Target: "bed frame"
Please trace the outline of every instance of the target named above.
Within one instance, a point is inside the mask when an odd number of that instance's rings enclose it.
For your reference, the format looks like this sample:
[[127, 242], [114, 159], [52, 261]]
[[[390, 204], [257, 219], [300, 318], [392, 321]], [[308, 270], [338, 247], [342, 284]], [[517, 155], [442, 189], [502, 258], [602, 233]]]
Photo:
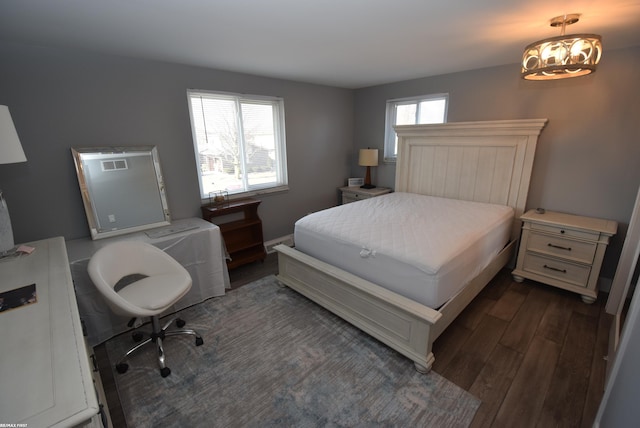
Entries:
[[278, 280], [334, 313], [414, 361], [417, 370], [425, 373], [430, 370], [435, 359], [432, 350], [432, 344], [444, 330], [502, 268], [513, 258], [521, 227], [520, 216], [524, 211], [538, 136], [546, 123], [547, 119], [532, 119], [400, 126], [396, 127], [398, 138], [398, 152], [395, 187], [396, 191], [507, 205], [514, 208], [515, 214], [510, 241], [488, 266], [457, 294], [437, 310], [411, 300], [364, 279], [284, 245], [277, 246], [279, 269]]

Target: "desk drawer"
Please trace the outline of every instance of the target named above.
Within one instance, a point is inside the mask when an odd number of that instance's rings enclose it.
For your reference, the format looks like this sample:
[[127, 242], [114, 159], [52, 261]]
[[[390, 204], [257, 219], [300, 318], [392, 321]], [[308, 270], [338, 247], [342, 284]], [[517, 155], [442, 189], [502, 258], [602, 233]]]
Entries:
[[591, 269], [591, 267], [571, 263], [556, 259], [548, 258], [527, 252], [524, 259], [523, 270], [560, 280], [577, 286], [586, 287], [587, 285]]
[[577, 241], [551, 235], [537, 233], [532, 231], [527, 244], [527, 249], [555, 257], [559, 257], [587, 264], [592, 264], [598, 244], [589, 242]]

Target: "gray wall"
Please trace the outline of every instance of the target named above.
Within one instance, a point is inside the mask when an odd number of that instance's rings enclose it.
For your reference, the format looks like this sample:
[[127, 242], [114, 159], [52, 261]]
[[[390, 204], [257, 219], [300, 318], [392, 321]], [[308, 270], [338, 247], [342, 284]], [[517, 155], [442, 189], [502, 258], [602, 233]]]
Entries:
[[[355, 147], [350, 159], [352, 176], [364, 176], [364, 170], [353, 156], [357, 149], [369, 147], [383, 149], [384, 137], [385, 103], [387, 99], [434, 93], [449, 93], [448, 122], [510, 119], [545, 118], [549, 120], [539, 139], [527, 206], [616, 220], [620, 223], [619, 232], [608, 248], [601, 276], [613, 278], [640, 181], [640, 47], [605, 52], [597, 72], [591, 76], [547, 82], [531, 82], [520, 79], [518, 64], [420, 79], [361, 89], [355, 92]], [[395, 165], [387, 164], [372, 169], [374, 185], [394, 187]]]
[[159, 152], [172, 218], [177, 219], [200, 215], [200, 198], [186, 93], [187, 88], [215, 90], [284, 97], [290, 191], [261, 197], [263, 201], [259, 209], [264, 225], [265, 240], [292, 233], [294, 222], [306, 213], [337, 204], [336, 190], [349, 174], [348, 156], [353, 145], [353, 91], [329, 87], [173, 64], [94, 54], [81, 51], [39, 47], [0, 42], [0, 104], [8, 105], [27, 158], [27, 163], [0, 166], [0, 186], [8, 202], [16, 243], [56, 236], [73, 239], [90, 235], [81, 199], [70, 148], [87, 146], [156, 145]]
[[640, 419], [640, 408], [638, 404], [638, 397], [640, 393], [640, 366], [638, 362], [640, 358], [640, 295], [636, 294], [632, 299], [624, 325], [619, 345], [607, 383], [606, 388], [594, 424], [596, 428], [606, 428], [613, 427], [618, 428], [637, 427]]
[[[528, 206], [612, 219], [621, 224], [606, 255], [602, 276], [613, 277], [640, 181], [640, 47], [605, 52], [598, 70], [593, 76], [550, 82], [530, 82], [520, 79], [518, 64], [426, 78], [355, 90], [349, 90], [194, 67], [81, 52], [0, 42], [0, 103], [9, 106], [28, 160], [25, 164], [0, 165], [0, 185], [8, 201], [17, 243], [56, 235], [71, 239], [89, 235], [70, 150], [74, 146], [129, 145], [158, 145], [173, 219], [199, 216], [200, 201], [185, 89], [192, 88], [278, 96], [285, 98], [289, 191], [260, 197], [263, 201], [260, 209], [267, 241], [292, 232], [294, 221], [309, 212], [336, 204], [336, 188], [344, 184], [347, 177], [365, 175], [355, 156], [359, 148], [383, 146], [385, 103], [386, 99], [442, 92], [450, 93], [449, 121], [536, 118], [550, 119], [540, 137], [529, 196]], [[394, 187], [395, 165], [381, 165], [372, 169], [375, 184]]]

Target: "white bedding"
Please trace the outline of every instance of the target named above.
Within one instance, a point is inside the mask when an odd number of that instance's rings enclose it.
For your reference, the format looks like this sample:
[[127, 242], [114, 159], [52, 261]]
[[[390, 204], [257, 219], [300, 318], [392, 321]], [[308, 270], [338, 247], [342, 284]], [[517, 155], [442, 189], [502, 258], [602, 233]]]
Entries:
[[332, 208], [311, 214], [296, 222], [294, 236], [296, 249], [432, 308], [438, 308], [458, 292], [468, 282], [479, 273], [508, 242], [514, 214], [512, 207], [397, 192]]

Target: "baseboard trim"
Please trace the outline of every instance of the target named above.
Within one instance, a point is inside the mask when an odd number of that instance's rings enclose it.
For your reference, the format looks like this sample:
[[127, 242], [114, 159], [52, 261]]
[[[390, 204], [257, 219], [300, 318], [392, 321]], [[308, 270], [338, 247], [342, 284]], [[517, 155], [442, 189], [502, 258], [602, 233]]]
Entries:
[[294, 246], [294, 234], [289, 234], [284, 236], [271, 240], [265, 242], [264, 244], [267, 254], [271, 254], [275, 252], [274, 247], [281, 244], [286, 245], [290, 247]]

